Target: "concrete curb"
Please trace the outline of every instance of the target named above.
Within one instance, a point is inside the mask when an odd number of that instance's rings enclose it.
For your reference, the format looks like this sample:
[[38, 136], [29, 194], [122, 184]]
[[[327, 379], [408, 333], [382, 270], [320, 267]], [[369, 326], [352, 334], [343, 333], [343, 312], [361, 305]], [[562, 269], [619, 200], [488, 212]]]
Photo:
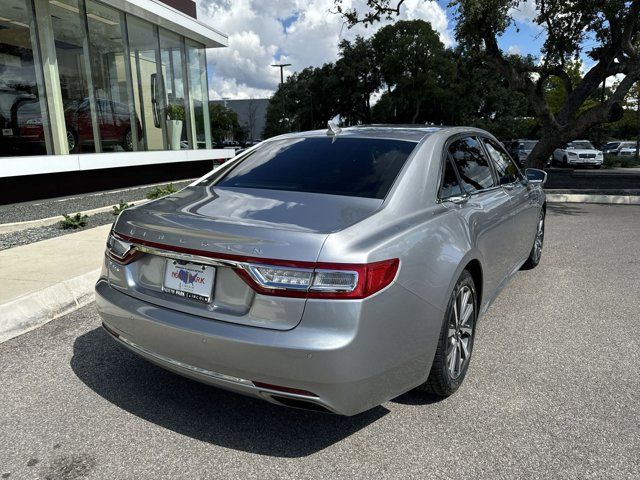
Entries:
[[549, 203], [587, 203], [604, 204], [627, 205], [640, 205], [640, 196], [634, 195], [617, 195], [595, 194], [573, 194], [551, 193], [547, 193], [546, 198]]
[[[4, 234], [11, 233], [28, 229], [46, 226], [53, 225], [63, 220], [63, 215], [21, 222], [8, 223], [4, 224], [0, 224], [0, 234]], [[80, 212], [81, 214], [90, 216], [108, 211], [112, 211], [113, 207], [112, 205], [110, 206], [106, 206]], [[136, 205], [141, 205], [150, 201], [147, 199], [143, 199], [131, 202]], [[70, 212], [75, 214], [77, 212]]]
[[85, 274], [72, 278], [35, 292], [30, 293], [0, 305], [0, 343], [1, 343], [34, 329], [90, 303], [94, 300], [94, 286], [100, 274], [100, 268]]

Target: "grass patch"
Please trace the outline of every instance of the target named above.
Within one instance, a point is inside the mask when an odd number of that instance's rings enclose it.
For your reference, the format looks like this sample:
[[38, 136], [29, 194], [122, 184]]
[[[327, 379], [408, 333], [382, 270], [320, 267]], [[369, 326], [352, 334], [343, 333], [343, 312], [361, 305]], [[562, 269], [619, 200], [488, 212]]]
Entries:
[[174, 193], [178, 191], [176, 187], [171, 183], [170, 184], [163, 186], [156, 187], [147, 194], [146, 198], [151, 200], [163, 197]]
[[88, 216], [80, 213], [77, 213], [74, 215], [63, 214], [63, 219], [60, 223], [60, 227], [66, 230], [71, 229], [76, 230], [85, 227], [87, 223]]
[[132, 203], [130, 204], [122, 200], [121, 200], [118, 205], [115, 205], [111, 208], [113, 209], [112, 213], [114, 216], [118, 216], [121, 212], [128, 208], [133, 207], [135, 204]]

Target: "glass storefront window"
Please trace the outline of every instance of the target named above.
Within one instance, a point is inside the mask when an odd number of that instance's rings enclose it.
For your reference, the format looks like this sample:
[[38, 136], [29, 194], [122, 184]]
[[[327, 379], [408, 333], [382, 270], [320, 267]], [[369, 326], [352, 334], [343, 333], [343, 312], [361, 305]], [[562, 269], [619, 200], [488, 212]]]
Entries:
[[[0, 156], [58, 154], [67, 153], [144, 151], [211, 148], [206, 57], [203, 45], [97, 0], [3, 0], [0, 12]], [[40, 62], [40, 49], [47, 62]], [[45, 95], [45, 86], [50, 95]]]
[[30, 0], [3, 0], [0, 15], [0, 156], [13, 156], [32, 155], [52, 153], [50, 146], [44, 92], [34, 58], [34, 47], [37, 43], [35, 28], [33, 28], [31, 4]]
[[92, 78], [102, 149], [104, 151], [127, 151], [138, 150], [137, 140], [142, 137], [141, 125], [134, 111], [132, 96], [128, 87], [123, 38], [123, 25], [124, 15], [119, 11], [93, 0], [87, 0], [86, 5]]
[[89, 96], [89, 84], [88, 65], [84, 48], [85, 42], [85, 29], [82, 6], [78, 0], [50, 0], [51, 17], [55, 46], [66, 129], [66, 134], [69, 153], [82, 153], [95, 151], [95, 136], [99, 134], [98, 129], [94, 129], [94, 123], [97, 119], [97, 113], [93, 101]]
[[164, 120], [162, 116], [165, 104], [162, 93], [162, 83], [158, 74], [159, 57], [157, 28], [145, 21], [127, 14], [126, 18], [128, 34], [130, 62], [134, 97], [135, 109], [140, 119], [142, 131], [142, 142], [144, 150], [162, 150], [166, 148], [165, 136], [166, 132]]
[[190, 40], [186, 40], [186, 47], [188, 64], [190, 115], [191, 116], [190, 123], [192, 130], [193, 148], [198, 149], [211, 148], [211, 142], [210, 125], [208, 103], [208, 90], [205, 51], [204, 46]]
[[162, 66], [162, 76], [164, 84], [164, 96], [166, 103], [164, 118], [167, 126], [167, 136], [170, 148], [176, 150], [189, 148], [186, 119], [189, 118], [185, 100], [184, 61], [181, 43], [181, 36], [160, 28], [160, 43]]

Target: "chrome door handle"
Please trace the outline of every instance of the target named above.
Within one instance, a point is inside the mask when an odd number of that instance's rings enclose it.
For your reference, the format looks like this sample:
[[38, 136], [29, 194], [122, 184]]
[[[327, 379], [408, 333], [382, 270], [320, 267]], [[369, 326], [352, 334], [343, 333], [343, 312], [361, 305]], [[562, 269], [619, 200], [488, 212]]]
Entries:
[[464, 195], [466, 196], [455, 196], [447, 198], [446, 200], [451, 202], [457, 205], [461, 205], [467, 203], [469, 199], [469, 195]]

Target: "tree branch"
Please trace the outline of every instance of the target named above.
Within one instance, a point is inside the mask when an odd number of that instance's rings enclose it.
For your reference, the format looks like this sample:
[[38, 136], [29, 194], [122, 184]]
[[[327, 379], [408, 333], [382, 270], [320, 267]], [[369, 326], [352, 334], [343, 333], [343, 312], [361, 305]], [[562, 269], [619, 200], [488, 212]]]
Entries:
[[573, 91], [573, 81], [569, 75], [562, 67], [558, 66], [552, 66], [550, 67], [544, 67], [537, 70], [540, 75], [536, 83], [536, 90], [541, 94], [542, 94], [545, 81], [552, 76], [558, 77], [563, 83], [567, 94], [571, 94]]
[[579, 135], [586, 130], [596, 125], [607, 122], [610, 111], [614, 104], [621, 104], [633, 85], [640, 80], [640, 68], [634, 72], [627, 75], [620, 83], [613, 94], [606, 101], [592, 107], [580, 114], [576, 119], [575, 125], [570, 131], [572, 136], [575, 134]]

